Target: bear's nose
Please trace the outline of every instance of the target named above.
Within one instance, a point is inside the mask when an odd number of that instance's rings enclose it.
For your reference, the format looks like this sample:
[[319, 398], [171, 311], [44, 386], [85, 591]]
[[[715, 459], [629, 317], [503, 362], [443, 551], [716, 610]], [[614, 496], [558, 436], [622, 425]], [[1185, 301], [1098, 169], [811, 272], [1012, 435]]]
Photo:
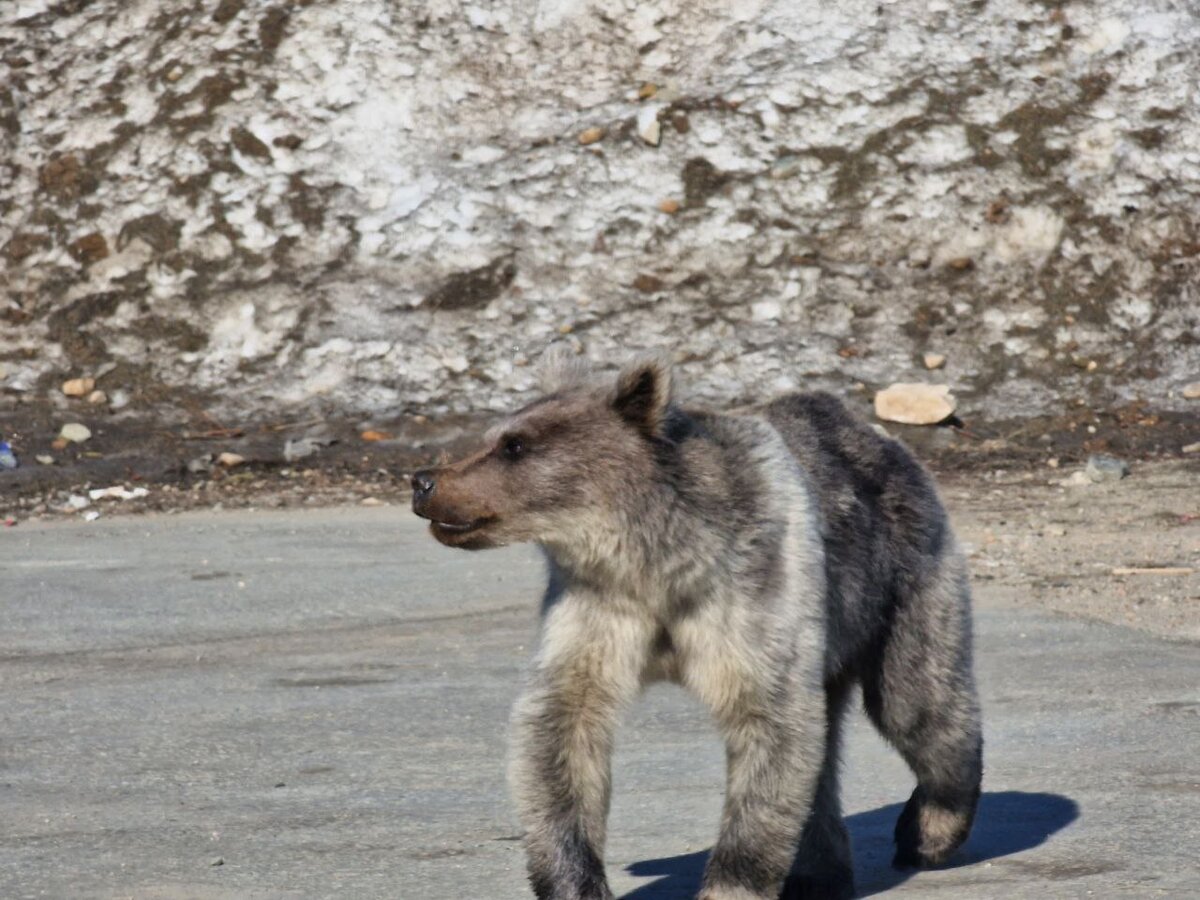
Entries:
[[432, 474], [426, 470], [416, 472], [412, 477], [411, 484], [414, 496], [414, 500], [424, 500], [434, 491], [436, 484]]

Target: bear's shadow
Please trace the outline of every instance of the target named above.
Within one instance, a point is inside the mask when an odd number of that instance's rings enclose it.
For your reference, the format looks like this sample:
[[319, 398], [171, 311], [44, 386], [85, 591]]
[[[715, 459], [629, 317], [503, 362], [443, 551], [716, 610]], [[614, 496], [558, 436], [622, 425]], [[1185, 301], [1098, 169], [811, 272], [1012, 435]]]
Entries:
[[[955, 868], [972, 865], [1036, 847], [1079, 817], [1079, 806], [1071, 799], [1057, 794], [1005, 791], [982, 794], [973, 832], [964, 846], [944, 868]], [[913, 870], [894, 870], [890, 864], [893, 849], [892, 832], [903, 805], [899, 803], [848, 816], [846, 822], [854, 847], [856, 878], [861, 898], [888, 890], [916, 874]], [[658, 880], [642, 886], [625, 895], [623, 900], [691, 900], [698, 892], [708, 850], [684, 855], [636, 862], [626, 867], [629, 873], [642, 877], [658, 876]]]

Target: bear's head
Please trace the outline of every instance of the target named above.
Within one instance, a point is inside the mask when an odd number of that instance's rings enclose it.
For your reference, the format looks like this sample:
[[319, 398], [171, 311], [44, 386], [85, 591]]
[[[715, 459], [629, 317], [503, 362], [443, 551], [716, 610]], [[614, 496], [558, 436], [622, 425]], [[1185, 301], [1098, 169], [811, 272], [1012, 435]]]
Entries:
[[586, 542], [588, 533], [597, 528], [610, 529], [637, 504], [629, 502], [652, 478], [674, 414], [669, 364], [658, 358], [642, 358], [628, 365], [615, 376], [604, 377], [558, 354], [545, 367], [547, 393], [487, 431], [477, 452], [459, 461], [413, 474], [413, 512], [429, 521], [431, 534], [444, 545], [475, 550], [519, 542]]

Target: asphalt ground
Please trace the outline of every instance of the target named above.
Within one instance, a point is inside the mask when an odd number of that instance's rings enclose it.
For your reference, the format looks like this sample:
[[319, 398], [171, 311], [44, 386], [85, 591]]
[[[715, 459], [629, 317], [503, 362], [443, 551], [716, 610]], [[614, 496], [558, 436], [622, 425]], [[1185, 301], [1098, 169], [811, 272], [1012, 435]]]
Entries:
[[[541, 563], [529, 548], [470, 554], [440, 548], [405, 510], [390, 507], [169, 515], [23, 524], [0, 535], [0, 898], [527, 898], [519, 836], [504, 780], [507, 717], [535, 638]], [[977, 659], [985, 712], [985, 789], [975, 833], [949, 868], [913, 874], [890, 869], [892, 825], [913, 784], [905, 767], [856, 712], [848, 737], [843, 792], [861, 896], [973, 898], [1200, 896], [1200, 645], [1112, 625], [1078, 621], [1010, 602], [995, 582], [976, 582]], [[607, 862], [613, 890], [635, 900], [692, 897], [717, 828], [724, 776], [722, 751], [704, 710], [676, 687], [659, 686], [635, 706], [620, 732]]]

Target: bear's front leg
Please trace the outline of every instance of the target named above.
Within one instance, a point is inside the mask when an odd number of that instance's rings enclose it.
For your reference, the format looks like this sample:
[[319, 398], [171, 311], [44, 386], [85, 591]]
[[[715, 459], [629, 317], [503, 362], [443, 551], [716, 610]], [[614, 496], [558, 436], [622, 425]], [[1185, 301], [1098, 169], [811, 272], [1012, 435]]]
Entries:
[[804, 891], [801, 884], [785, 883], [798, 849], [802, 828], [812, 808], [824, 754], [826, 725], [824, 693], [815, 672], [798, 678], [794, 674], [772, 684], [753, 684], [753, 679], [743, 679], [739, 690], [730, 690], [714, 710], [726, 739], [728, 780], [720, 835], [708, 861], [699, 900], [772, 900]]
[[532, 684], [516, 706], [513, 719], [514, 745], [511, 780], [524, 827], [530, 883], [539, 900], [611, 900], [612, 894], [606, 881], [602, 859], [610, 794], [610, 762], [613, 732], [621, 709], [637, 694], [650, 643], [650, 629], [636, 618], [613, 611], [610, 605], [584, 593], [559, 596], [547, 613]]

